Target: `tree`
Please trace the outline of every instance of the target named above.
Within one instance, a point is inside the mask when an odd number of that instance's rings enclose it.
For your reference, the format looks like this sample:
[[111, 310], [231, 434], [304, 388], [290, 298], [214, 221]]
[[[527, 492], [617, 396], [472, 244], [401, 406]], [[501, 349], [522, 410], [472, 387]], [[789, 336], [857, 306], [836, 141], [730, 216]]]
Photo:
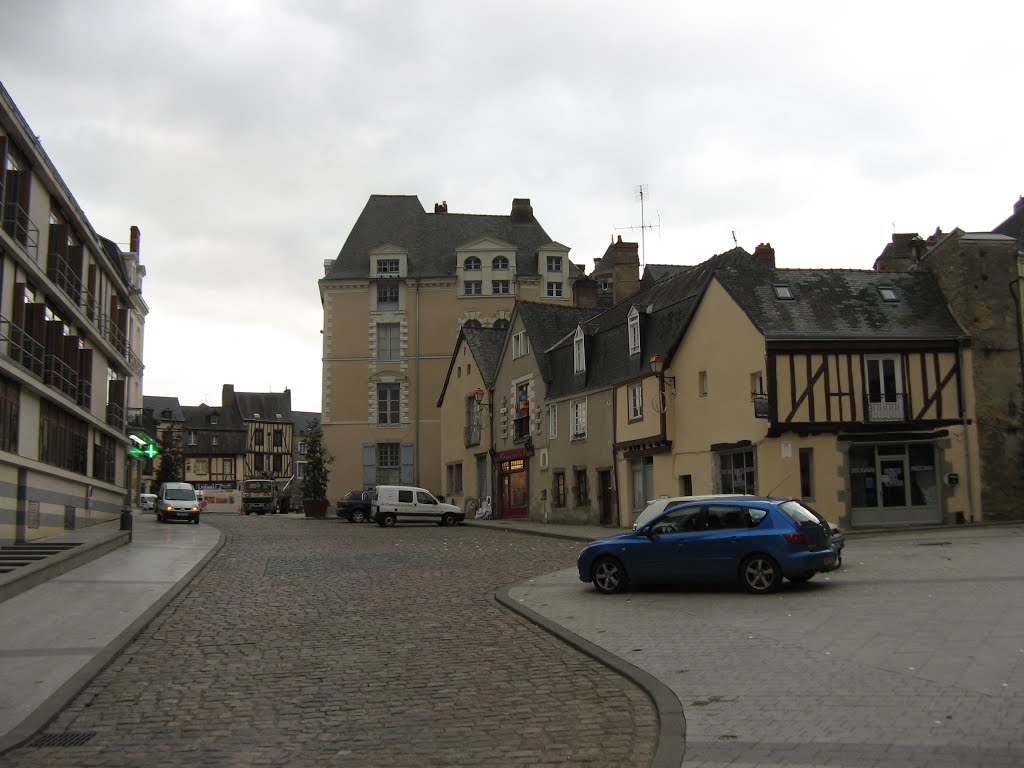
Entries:
[[154, 484], [158, 488], [163, 482], [175, 482], [183, 480], [183, 457], [181, 436], [178, 431], [168, 429], [163, 432], [160, 442], [160, 454]]
[[325, 448], [323, 442], [323, 433], [318, 419], [311, 419], [302, 433], [305, 444], [305, 475], [303, 481], [303, 498], [323, 501], [327, 499], [328, 480], [330, 472], [329, 466], [333, 463], [334, 459]]

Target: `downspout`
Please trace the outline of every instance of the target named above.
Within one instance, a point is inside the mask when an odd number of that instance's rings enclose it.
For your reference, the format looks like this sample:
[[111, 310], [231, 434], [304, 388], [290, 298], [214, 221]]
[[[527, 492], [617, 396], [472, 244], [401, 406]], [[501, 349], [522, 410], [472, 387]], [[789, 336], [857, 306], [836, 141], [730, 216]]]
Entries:
[[617, 441], [617, 393], [614, 387], [612, 389], [612, 423], [613, 435], [612, 440], [613, 474], [613, 478], [615, 489], [616, 518], [618, 522], [618, 527], [622, 529], [622, 508], [620, 495], [621, 491], [619, 483], [619, 463], [618, 450], [615, 446]]
[[489, 404], [488, 407], [489, 418], [488, 422], [489, 434], [488, 445], [489, 445], [487, 461], [488, 467], [489, 483], [488, 490], [491, 498], [490, 513], [493, 518], [497, 516], [498, 500], [496, 492], [496, 483], [497, 473], [494, 460], [495, 454], [494, 407], [494, 392], [493, 388], [487, 388]]
[[418, 471], [420, 463], [420, 452], [421, 448], [420, 435], [420, 425], [421, 413], [420, 409], [421, 367], [421, 336], [422, 330], [420, 322], [420, 279], [416, 278], [416, 307], [415, 311], [416, 325], [416, 350], [415, 359], [416, 363], [415, 372], [416, 381], [415, 392], [415, 411], [416, 415], [414, 436], [415, 444], [415, 451], [413, 473], [413, 485], [419, 485]]
[[1017, 251], [1017, 277], [1010, 284], [1009, 289], [1016, 308], [1017, 334], [1017, 341], [1019, 357], [1019, 372], [1021, 379], [1021, 393], [1024, 394], [1024, 314], [1022, 314], [1022, 305], [1024, 305], [1024, 251]]
[[[967, 477], [968, 511], [968, 521], [974, 523], [973, 489], [972, 472], [968, 436], [968, 419], [966, 409], [963, 384], [964, 378], [962, 373], [960, 377], [959, 395], [963, 434], [965, 458], [965, 465]], [[963, 359], [963, 349], [964, 341], [962, 337], [957, 340], [957, 360], [960, 371], [964, 372]]]

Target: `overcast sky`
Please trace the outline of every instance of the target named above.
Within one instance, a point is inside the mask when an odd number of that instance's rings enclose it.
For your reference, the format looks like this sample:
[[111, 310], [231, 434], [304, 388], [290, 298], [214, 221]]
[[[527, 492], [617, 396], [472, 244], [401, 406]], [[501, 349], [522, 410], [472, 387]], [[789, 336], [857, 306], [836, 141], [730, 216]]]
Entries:
[[451, 212], [508, 214], [513, 197], [529, 197], [542, 227], [589, 270], [615, 235], [640, 242], [637, 185], [646, 184], [644, 262], [693, 264], [738, 244], [751, 252], [760, 241], [775, 246], [778, 267], [869, 268], [893, 232], [988, 231], [1009, 216], [1023, 190], [1019, 31], [1024, 28], [1024, 4], [1001, 2], [698, 2], [531, 1], [235, 0], [0, 0], [0, 77], [98, 233], [127, 246], [130, 225], [140, 227], [147, 302], [144, 393], [218, 405], [224, 382], [241, 391], [292, 391], [293, 409], [320, 411], [322, 317], [317, 284], [371, 194], [416, 194], [426, 209], [445, 199]]

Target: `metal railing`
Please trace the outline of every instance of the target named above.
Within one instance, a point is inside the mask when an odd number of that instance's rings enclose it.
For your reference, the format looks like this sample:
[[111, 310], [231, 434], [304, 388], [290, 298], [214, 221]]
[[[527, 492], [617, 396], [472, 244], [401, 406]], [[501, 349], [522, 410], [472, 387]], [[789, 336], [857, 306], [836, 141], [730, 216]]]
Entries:
[[481, 424], [470, 424], [465, 427], [464, 432], [465, 439], [464, 443], [465, 447], [469, 447], [479, 445], [481, 438]]
[[12, 321], [0, 316], [0, 352], [15, 363], [37, 378], [42, 379], [44, 368], [44, 347], [23, 329]]
[[80, 278], [65, 259], [56, 253], [49, 253], [47, 261], [47, 277], [77, 305], [81, 304], [84, 287]]
[[865, 399], [865, 412], [868, 422], [902, 422], [907, 421], [905, 399], [903, 394], [889, 394], [881, 396], [881, 399], [877, 400], [878, 395], [868, 395]]
[[124, 409], [119, 405], [115, 403], [108, 403], [106, 407], [106, 423], [119, 429], [123, 429], [125, 424], [124, 413]]
[[39, 246], [39, 231], [30, 218], [27, 211], [15, 202], [5, 202], [3, 206], [3, 228], [23, 249], [34, 261], [38, 262]]
[[43, 380], [45, 384], [61, 391], [71, 399], [77, 402], [79, 379], [78, 373], [56, 355], [48, 354], [44, 356], [44, 365]]
[[529, 415], [513, 418], [513, 439], [514, 441], [526, 439], [530, 435], [529, 421]]

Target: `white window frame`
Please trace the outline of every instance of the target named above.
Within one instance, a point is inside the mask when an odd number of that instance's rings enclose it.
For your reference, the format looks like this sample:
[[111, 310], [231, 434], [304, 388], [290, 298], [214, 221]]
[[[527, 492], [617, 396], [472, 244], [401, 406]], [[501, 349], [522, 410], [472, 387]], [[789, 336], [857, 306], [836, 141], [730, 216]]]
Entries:
[[512, 356], [514, 360], [527, 355], [530, 350], [529, 339], [525, 330], [513, 335], [512, 342]]
[[482, 295], [482, 280], [464, 280], [464, 291], [463, 295], [470, 296], [477, 296]]
[[587, 436], [587, 402], [585, 397], [584, 399], [572, 401], [571, 406], [572, 440], [584, 440]]
[[581, 373], [586, 371], [586, 362], [584, 336], [582, 328], [578, 326], [574, 335], [573, 344], [574, 373]]
[[546, 257], [546, 272], [563, 272], [563, 257], [550, 255]]
[[[401, 327], [400, 323], [377, 323], [377, 353], [376, 357], [377, 361], [391, 362], [400, 360], [401, 356]], [[394, 334], [393, 340], [387, 336], [392, 333]]]
[[480, 258], [475, 256], [470, 256], [465, 259], [463, 265], [464, 271], [470, 271], [477, 272], [482, 270], [482, 262]]
[[548, 281], [546, 285], [546, 293], [547, 297], [555, 298], [559, 298], [563, 297], [563, 285], [561, 281]]
[[491, 291], [491, 295], [511, 295], [511, 281], [507, 279], [498, 279], [496, 280], [492, 280]]
[[400, 272], [400, 260], [396, 258], [379, 258], [376, 263], [378, 275], [398, 275]]
[[505, 255], [500, 255], [493, 257], [491, 267], [493, 271], [504, 271], [508, 270], [510, 265], [509, 260]]
[[629, 351], [629, 355], [639, 354], [641, 345], [639, 311], [635, 306], [631, 308], [628, 317], [628, 329]]
[[628, 391], [629, 397], [629, 421], [643, 420], [643, 387], [642, 383], [638, 382], [629, 385]]
[[553, 439], [557, 438], [558, 414], [558, 408], [557, 404], [549, 404], [548, 409], [549, 439]]

